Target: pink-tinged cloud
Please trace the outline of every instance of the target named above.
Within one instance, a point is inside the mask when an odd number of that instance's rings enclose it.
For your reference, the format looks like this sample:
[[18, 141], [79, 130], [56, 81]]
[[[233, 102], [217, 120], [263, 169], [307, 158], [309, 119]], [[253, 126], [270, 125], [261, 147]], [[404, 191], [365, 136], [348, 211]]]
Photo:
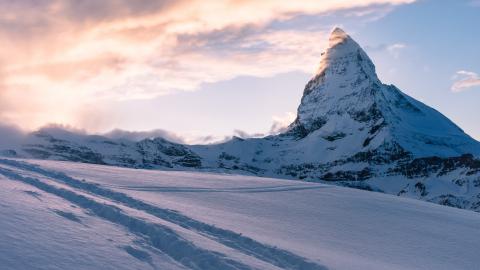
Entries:
[[477, 73], [469, 71], [462, 70], [458, 71], [457, 71], [453, 78], [456, 80], [451, 87], [452, 92], [461, 92], [473, 87], [479, 87], [480, 85], [480, 77]]
[[108, 101], [149, 98], [178, 91], [193, 91], [202, 83], [221, 81], [240, 75], [267, 76], [295, 70], [310, 72], [314, 70], [324, 45], [326, 33], [331, 26], [311, 31], [295, 31], [291, 29], [270, 29], [269, 24], [275, 21], [285, 21], [300, 15], [319, 15], [339, 11], [352, 10], [352, 16], [366, 16], [373, 19], [391, 10], [394, 5], [410, 3], [415, 0], [363, 0], [355, 1], [339, 0], [325, 1], [309, 0], [297, 1], [267, 0], [263, 1], [245, 0], [220, 1], [212, 0], [181, 0], [177, 1], [125, 0], [30, 0], [0, 1], [0, 99], [0, 120], [18, 123], [27, 128], [35, 128], [48, 122], [73, 124], [95, 130], [113, 127], [115, 121], [102, 118], [98, 113], [108, 113]]

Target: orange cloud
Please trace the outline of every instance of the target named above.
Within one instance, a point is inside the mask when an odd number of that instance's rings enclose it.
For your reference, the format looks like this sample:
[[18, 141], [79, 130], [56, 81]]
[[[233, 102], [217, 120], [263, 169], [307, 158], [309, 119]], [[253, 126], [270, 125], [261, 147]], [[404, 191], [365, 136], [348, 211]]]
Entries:
[[469, 71], [461, 70], [457, 72], [452, 78], [456, 80], [451, 87], [452, 92], [461, 92], [466, 90], [469, 88], [476, 87], [480, 86], [480, 77], [477, 73]]
[[177, 91], [193, 91], [202, 83], [224, 80], [240, 75], [266, 76], [294, 70], [312, 71], [323, 47], [327, 28], [306, 32], [284, 29], [268, 30], [268, 24], [274, 21], [284, 21], [302, 14], [316, 15], [340, 10], [366, 8], [365, 12], [353, 15], [375, 14], [375, 7], [386, 7], [413, 2], [413, 0], [375, 0], [349, 1], [345, 0], [325, 1], [309, 0], [297, 1], [267, 0], [263, 1], [245, 0], [219, 1], [193, 0], [189, 1], [113, 0], [50, 0], [34, 1], [30, 0], [0, 1], [0, 65], [0, 119], [19, 123], [28, 128], [35, 128], [48, 122], [79, 124], [79, 117], [85, 121], [83, 108], [110, 100], [149, 98]]

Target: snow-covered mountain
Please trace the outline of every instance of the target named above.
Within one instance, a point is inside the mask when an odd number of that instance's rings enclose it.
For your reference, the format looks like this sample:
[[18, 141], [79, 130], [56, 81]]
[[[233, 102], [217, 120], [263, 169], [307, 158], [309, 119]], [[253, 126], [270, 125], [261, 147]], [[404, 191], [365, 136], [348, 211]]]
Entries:
[[44, 129], [28, 135], [24, 144], [20, 147], [4, 150], [2, 154], [13, 157], [64, 160], [138, 168], [189, 170], [208, 170], [326, 182], [410, 197], [452, 206], [480, 211], [480, 143], [471, 138], [452, 122], [437, 111], [403, 93], [393, 85], [385, 85], [377, 77], [374, 64], [358, 44], [342, 30], [337, 28], [331, 34], [328, 47], [322, 57], [318, 71], [306, 85], [296, 119], [284, 133], [263, 138], [240, 139], [236, 138], [223, 143], [211, 145], [182, 145], [159, 138], [138, 141], [83, 135], [59, 129]]
[[396, 155], [399, 150], [407, 151], [415, 156], [448, 156], [457, 155], [473, 151], [480, 153], [480, 144], [472, 139], [453, 123], [438, 112], [404, 94], [394, 86], [382, 84], [375, 73], [375, 67], [370, 59], [355, 41], [340, 29], [336, 28], [330, 36], [329, 47], [323, 56], [317, 74], [306, 85], [296, 120], [289, 129], [300, 139], [314, 133], [330, 140], [342, 139], [342, 145], [352, 147], [338, 152], [344, 155], [349, 155], [364, 151], [370, 151], [382, 149], [387, 153], [391, 152]]

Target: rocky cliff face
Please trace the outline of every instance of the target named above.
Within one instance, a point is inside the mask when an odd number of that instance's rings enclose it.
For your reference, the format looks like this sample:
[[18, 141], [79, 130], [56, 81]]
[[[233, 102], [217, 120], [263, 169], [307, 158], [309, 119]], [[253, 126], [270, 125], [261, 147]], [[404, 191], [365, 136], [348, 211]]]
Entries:
[[358, 44], [342, 30], [337, 28], [331, 34], [328, 47], [322, 57], [318, 71], [306, 85], [296, 119], [283, 134], [263, 138], [249, 139], [236, 138], [222, 144], [189, 146], [172, 143], [160, 138], [139, 141], [113, 140], [98, 136], [80, 135], [64, 131], [44, 130], [31, 134], [28, 142], [19, 149], [12, 149], [2, 152], [9, 156], [67, 160], [138, 168], [183, 169], [207, 170], [291, 178], [313, 181], [321, 181], [426, 200], [441, 204], [480, 211], [480, 143], [474, 140], [440, 113], [403, 93], [393, 85], [385, 85], [377, 77], [374, 64]]

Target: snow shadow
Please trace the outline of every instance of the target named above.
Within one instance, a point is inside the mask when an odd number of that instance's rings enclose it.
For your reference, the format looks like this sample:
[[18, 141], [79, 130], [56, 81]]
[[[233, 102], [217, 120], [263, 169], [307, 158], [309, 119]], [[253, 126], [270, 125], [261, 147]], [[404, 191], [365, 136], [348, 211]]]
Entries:
[[150, 254], [148, 252], [135, 248], [131, 246], [125, 246], [121, 248], [124, 250], [133, 257], [139, 260], [150, 264], [152, 263], [152, 259]]
[[42, 201], [41, 196], [41, 194], [37, 192], [29, 190], [26, 190], [22, 191], [26, 194], [27, 194], [39, 200], [40, 201]]
[[53, 210], [53, 212], [62, 217], [67, 219], [78, 223], [82, 223], [79, 217], [77, 217], [74, 213], [61, 211], [62, 210]]

